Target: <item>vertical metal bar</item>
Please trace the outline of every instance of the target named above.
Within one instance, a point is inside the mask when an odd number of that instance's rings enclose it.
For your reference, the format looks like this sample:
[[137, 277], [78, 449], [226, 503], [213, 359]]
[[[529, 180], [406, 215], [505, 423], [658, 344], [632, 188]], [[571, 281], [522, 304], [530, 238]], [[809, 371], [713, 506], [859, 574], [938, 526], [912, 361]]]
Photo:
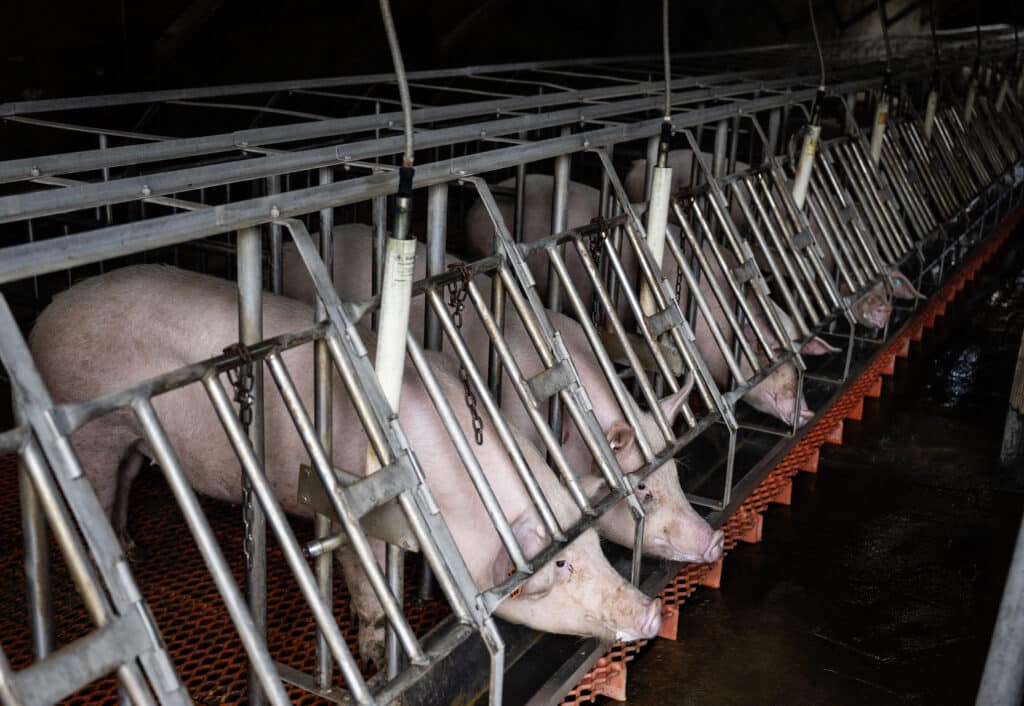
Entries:
[[[570, 155], [566, 154], [555, 158], [552, 201], [551, 228], [551, 233], [560, 233], [566, 230], [568, 211], [570, 164]], [[555, 311], [560, 311], [561, 298], [560, 284], [557, 278], [549, 270], [547, 300], [547, 307]], [[563, 130], [563, 135], [568, 134], [568, 130]]]
[[781, 112], [779, 108], [775, 108], [770, 111], [768, 121], [768, 143], [766, 147], [766, 153], [765, 157], [770, 157], [776, 154], [780, 137], [781, 125]]
[[[712, 169], [711, 176], [715, 178], [721, 178], [725, 172], [727, 154], [729, 123], [728, 119], [722, 119], [716, 124]], [[697, 158], [695, 153], [694, 158], [694, 166], [696, 166]]]
[[[372, 204], [373, 232], [373, 242], [371, 262], [371, 293], [375, 295], [381, 290], [384, 261], [384, 252], [387, 235], [387, 197], [374, 197]], [[378, 313], [374, 312], [370, 323], [374, 331], [377, 327]]]
[[[526, 164], [521, 164], [516, 167], [516, 186], [514, 212], [513, 227], [513, 234], [514, 242], [518, 243], [522, 242], [523, 235], [525, 204], [526, 168]], [[522, 132], [519, 137], [525, 138], [526, 133]]]
[[[107, 224], [113, 224], [112, 209], [112, 205], [108, 204], [103, 207], [105, 214], [105, 219]], [[99, 136], [99, 148], [102, 150], [108, 148], [108, 136], [102, 132]], [[104, 182], [108, 182], [110, 177], [110, 171], [109, 167], [104, 167], [101, 169], [102, 179]]]
[[[426, 272], [428, 277], [438, 275], [445, 270], [446, 235], [448, 199], [448, 184], [444, 183], [428, 187], [427, 224]], [[443, 339], [440, 321], [432, 307], [424, 305], [424, 347], [429, 350], [442, 351]], [[420, 581], [418, 592], [420, 600], [429, 600], [434, 594], [434, 584], [433, 575], [428, 562], [422, 561]], [[520, 179], [517, 183], [517, 190], [522, 185]]]
[[[314, 421], [318, 438], [329, 458], [333, 456], [332, 377], [332, 363], [326, 343], [322, 338], [314, 342]], [[329, 277], [334, 282], [334, 218], [333, 207], [320, 210], [320, 254]], [[320, 689], [328, 689], [332, 684], [333, 665], [329, 647], [323, 634], [317, 630], [315, 675]], [[319, 591], [326, 605], [333, 606], [333, 554], [325, 553], [315, 558], [315, 573]], [[333, 534], [332, 521], [329, 516], [317, 513], [314, 520], [314, 530], [316, 538], [321, 539]], [[314, 317], [316, 321], [326, 320], [326, 306], [318, 296], [315, 303]], [[320, 185], [330, 184], [333, 180], [333, 168], [322, 168], [319, 172]]]
[[[74, 522], [69, 515], [37, 443], [32, 439], [21, 450], [22, 467], [30, 480], [48, 520], [74, 583], [83, 600], [87, 611], [98, 628], [108, 624], [112, 615], [112, 609], [102, 589], [102, 585], [88, 553], [76, 534]], [[136, 706], [150, 706], [155, 703], [145, 684], [145, 680], [136, 662], [118, 667], [119, 697], [131, 699]]]
[[[262, 245], [260, 230], [254, 227], [239, 231], [237, 235], [237, 251], [239, 306], [239, 340], [244, 345], [254, 344], [262, 339]], [[257, 632], [265, 640], [267, 623], [266, 560], [266, 520], [259, 502], [254, 502], [250, 492], [246, 494], [248, 501], [243, 509], [245, 516], [245, 540], [247, 555], [247, 589], [250, 609]], [[262, 366], [261, 362], [253, 362], [252, 419], [249, 429], [249, 442], [256, 458], [261, 464], [264, 456]], [[266, 701], [257, 673], [250, 664], [248, 672], [248, 697], [251, 704], [262, 706]]]
[[[566, 154], [555, 158], [552, 209], [552, 233], [560, 233], [566, 230], [568, 211], [570, 166], [570, 155]], [[557, 312], [561, 312], [561, 283], [549, 262], [548, 269], [548, 287], [547, 308]], [[560, 398], [555, 396], [549, 400], [548, 415], [548, 421], [556, 436], [560, 438], [562, 422], [562, 412]], [[571, 131], [568, 127], [563, 129], [562, 134], [567, 135]]]
[[1024, 521], [1022, 521], [1004, 590], [976, 702], [977, 706], [1009, 706], [1020, 704], [1024, 690]]
[[[448, 194], [448, 184], [444, 183], [429, 187], [428, 192], [426, 267], [426, 275], [430, 277], [443, 273], [446, 268], [446, 237]], [[430, 307], [425, 307], [425, 322], [424, 345], [427, 350], [442, 351], [443, 340], [440, 323], [436, 315]]]
[[23, 465], [19, 461], [19, 494], [23, 532], [24, 560], [28, 594], [28, 608], [33, 657], [40, 661], [54, 650], [54, 637], [50, 566], [48, 544], [48, 529], [37, 492]]
[[[282, 258], [283, 232], [280, 224], [272, 222], [269, 225], [270, 269], [270, 288], [272, 292], [280, 294], [282, 290]], [[271, 196], [280, 194], [281, 188], [281, 179], [279, 175], [267, 177], [266, 184], [267, 194]]]

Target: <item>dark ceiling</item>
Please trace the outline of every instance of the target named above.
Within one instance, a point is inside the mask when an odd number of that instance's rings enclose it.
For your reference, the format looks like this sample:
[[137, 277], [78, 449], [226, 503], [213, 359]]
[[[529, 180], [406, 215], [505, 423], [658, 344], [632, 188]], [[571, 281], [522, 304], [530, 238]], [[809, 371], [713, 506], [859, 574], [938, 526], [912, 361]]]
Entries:
[[[0, 101], [131, 90], [360, 73], [391, 70], [376, 1], [296, 0], [167, 0], [143, 3], [126, 0], [64, 0], [40, 1], [10, 0], [5, 7], [0, 35]], [[445, 2], [393, 0], [393, 10], [408, 68], [414, 69], [535, 59], [659, 52], [661, 3], [656, 0], [614, 0], [592, 3], [546, 0], [452, 0]], [[790, 0], [752, 0], [689, 2], [677, 1], [672, 4], [672, 43], [675, 51], [700, 50], [810, 39], [806, 2]], [[939, 28], [1020, 20], [1022, 0], [1014, 2], [937, 2]], [[823, 38], [847, 35], [875, 18], [875, 0], [814, 0]], [[889, 16], [901, 20], [898, 29], [927, 20], [931, 2], [889, 0]]]

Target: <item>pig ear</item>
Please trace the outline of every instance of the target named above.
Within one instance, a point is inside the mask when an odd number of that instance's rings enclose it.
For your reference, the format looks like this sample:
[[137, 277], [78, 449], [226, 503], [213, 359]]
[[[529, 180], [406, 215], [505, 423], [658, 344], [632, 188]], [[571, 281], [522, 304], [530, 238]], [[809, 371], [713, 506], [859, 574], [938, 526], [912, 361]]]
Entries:
[[900, 271], [895, 270], [890, 273], [890, 284], [893, 296], [897, 298], [909, 300], [926, 298], [911, 284], [910, 279]]
[[602, 498], [607, 494], [608, 488], [606, 483], [600, 474], [594, 473], [588, 473], [576, 477], [584, 494], [587, 498], [593, 501]]
[[626, 449], [635, 443], [635, 432], [632, 426], [621, 419], [614, 420], [606, 431], [606, 438], [613, 452], [616, 454]]
[[689, 372], [678, 391], [660, 400], [659, 404], [669, 424], [673, 423], [688, 400], [693, 387], [695, 378], [693, 373]]
[[831, 345], [819, 337], [815, 336], [801, 347], [801, 353], [808, 355], [815, 356], [839, 352], [840, 349]]
[[[526, 558], [531, 558], [536, 555], [548, 544], [547, 533], [542, 522], [536, 513], [527, 511], [520, 515], [512, 524], [513, 533]], [[503, 545], [498, 550], [492, 569], [492, 585], [497, 585], [510, 576], [514, 570], [514, 565]]]

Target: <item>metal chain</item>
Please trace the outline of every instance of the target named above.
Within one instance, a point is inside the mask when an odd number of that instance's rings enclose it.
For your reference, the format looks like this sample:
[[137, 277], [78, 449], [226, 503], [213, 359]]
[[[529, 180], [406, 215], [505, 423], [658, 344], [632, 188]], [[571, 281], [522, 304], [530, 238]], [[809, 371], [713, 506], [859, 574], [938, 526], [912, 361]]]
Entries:
[[[227, 371], [228, 378], [235, 391], [234, 400], [238, 405], [239, 420], [247, 437], [253, 420], [254, 365], [251, 354], [245, 344], [239, 342], [224, 349], [225, 354], [239, 355], [243, 363], [236, 369]], [[247, 476], [243, 473], [242, 484], [243, 529], [243, 551], [247, 568], [251, 569], [254, 556], [252, 541], [252, 520], [254, 512], [252, 488]]]
[[[448, 305], [452, 310], [452, 319], [457, 330], [461, 331], [463, 320], [463, 312], [468, 294], [467, 282], [469, 275], [462, 267], [461, 278], [448, 282], [447, 287], [449, 296]], [[471, 415], [473, 432], [477, 445], [483, 445], [483, 423], [477, 408], [477, 400], [470, 384], [467, 371], [465, 365], [459, 364], [459, 376], [464, 388], [465, 403]]]
[[680, 301], [682, 294], [682, 289], [684, 276], [683, 273], [682, 266], [678, 266], [676, 271], [675, 288], [675, 297], [676, 301]]
[[[603, 254], [603, 245], [608, 236], [607, 231], [603, 228], [588, 237], [587, 244], [590, 257], [593, 262], [595, 272], [601, 277], [601, 266]], [[602, 308], [599, 297], [595, 295], [592, 302], [591, 315], [592, 321], [595, 326], [601, 326], [602, 312]], [[591, 220], [591, 224], [600, 223], [603, 219], [596, 217]]]

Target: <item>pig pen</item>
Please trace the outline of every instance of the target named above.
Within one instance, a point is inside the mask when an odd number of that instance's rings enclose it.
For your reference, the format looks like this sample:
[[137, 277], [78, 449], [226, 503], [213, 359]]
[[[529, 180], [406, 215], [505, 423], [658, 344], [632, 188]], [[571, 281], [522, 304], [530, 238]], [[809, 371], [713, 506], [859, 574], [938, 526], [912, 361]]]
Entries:
[[[977, 56], [971, 43], [949, 38], [939, 67], [919, 41], [897, 43], [901, 66], [892, 78], [900, 98], [875, 158], [865, 140], [876, 98], [890, 87], [867, 57], [880, 55], [877, 42], [827, 47], [836, 81], [822, 107], [828, 120], [805, 206], [796, 206], [787, 183], [796, 167], [784, 154], [812, 111], [816, 90], [792, 76], [792, 61], [812, 47], [761, 49], [714, 57], [730, 71], [710, 74], [701, 55], [673, 56], [671, 131], [664, 147], [700, 155], [669, 203], [675, 230], [657, 256], [644, 233], [653, 227], [622, 184], [629, 159], [654, 162], [662, 138], [660, 83], [634, 79], [647, 59], [484, 67], [468, 77], [457, 71], [413, 73], [420, 155], [411, 199], [427, 214], [412, 229], [426, 234], [426, 266], [413, 289], [425, 348], [449, 350], [468, 399], [433, 399], [478, 495], [488, 495], [472, 437], [477, 424], [492, 424], [511, 472], [531, 478], [502, 425], [507, 403], [534, 410], [522, 423], [572, 497], [581, 519], [547, 526], [560, 540], [527, 561], [497, 503], [482, 502], [512, 561], [509, 577], [484, 590], [436, 507], [402, 427], [417, 419], [393, 414], [353, 323], [377, 317], [378, 300], [339, 303], [331, 276], [352, 263], [331, 261], [335, 224], [372, 222], [374, 259], [362, 265], [370, 293], [380, 291], [389, 198], [397, 194], [400, 140], [376, 134], [394, 115], [342, 113], [329, 89], [394, 91], [378, 76], [1, 105], [12, 151], [0, 164], [0, 203], [3, 358], [16, 415], [0, 437], [6, 491], [2, 670], [6, 703], [112, 703], [121, 689], [138, 703], [269, 702], [551, 703], [623, 697], [627, 663], [645, 643], [554, 636], [496, 620], [493, 615], [569, 542], [597, 526], [605, 532], [607, 560], [646, 594], [662, 598], [661, 638], [675, 638], [684, 600], [698, 585], [715, 586], [721, 567], [640, 556], [659, 507], [641, 497], [664, 463], [683, 459], [682, 487], [713, 527], [725, 530], [725, 549], [761, 538], [761, 513], [769, 502], [788, 502], [792, 475], [814, 471], [819, 445], [842, 442], [842, 419], [856, 416], [880, 379], [1008, 236], [1020, 217], [1022, 136], [1019, 98], [996, 107], [998, 87], [1009, 80], [1012, 34], [986, 33], [983, 90], [955, 79]], [[86, 403], [54, 405], [23, 336], [54, 293], [87, 276], [147, 259], [239, 279], [239, 347], [188, 368]], [[164, 389], [203, 382], [258, 496], [242, 522], [231, 505], [189, 495], [171, 447], [159, 456], [178, 503], [153, 471], [135, 489], [130, 526], [146, 556], [129, 563], [67, 445], [72, 431], [103, 412], [130, 407], [156, 447], [161, 423], [149, 400]], [[250, 423], [230, 418], [233, 371], [275, 360], [280, 349], [309, 343], [318, 349], [315, 414], [295, 423], [315, 458], [297, 490], [321, 516], [316, 522], [288, 520], [258, 486], [259, 457], [246, 454]], [[362, 660], [345, 583], [328, 561], [306, 562], [345, 541], [368, 547], [370, 537], [390, 542], [387, 565], [387, 663], [379, 669]], [[331, 474], [324, 411], [332, 363], [360, 406], [362, 428], [386, 467], [370, 484]], [[285, 243], [294, 249], [321, 305], [298, 332], [261, 344], [260, 289], [283, 290]], [[888, 324], [873, 332], [859, 323], [853, 307], [874, 288], [887, 288], [897, 267], [929, 298], [892, 311]], [[446, 270], [445, 250], [456, 251], [464, 214], [481, 205], [495, 233], [488, 256]], [[526, 169], [551, 171], [552, 228], [524, 233]], [[796, 381], [791, 420], [776, 418], [743, 402], [784, 372]], [[630, 423], [642, 452], [632, 468], [617, 457], [601, 415], [612, 412]], [[594, 502], [581, 492], [572, 455], [577, 436], [611, 494]], [[596, 212], [571, 218], [569, 176], [593, 185]], [[920, 116], [936, 69], [950, 76], [931, 127]], [[502, 90], [493, 100], [452, 104], [450, 92], [473, 94], [479, 82]], [[443, 373], [410, 339], [412, 364], [425, 381]], [[841, 350], [828, 359], [812, 360], [800, 348], [817, 335]], [[658, 413], [659, 398], [693, 388], [676, 417]], [[233, 117], [241, 108], [282, 122], [248, 130]], [[232, 390], [255, 412], [273, 387]], [[464, 404], [475, 419], [470, 429], [450, 421]], [[264, 542], [261, 509], [267, 512], [276, 541]], [[458, 342], [478, 330], [482, 354]], [[542, 515], [550, 494], [534, 491], [530, 500]], [[427, 555], [427, 562], [402, 562], [402, 548]], [[514, 330], [536, 358], [511, 348]], [[960, 111], [967, 92], [978, 94], [973, 111]], [[800, 404], [818, 412], [801, 428]], [[276, 369], [272, 384], [287, 392], [287, 378]], [[531, 92], [558, 75], [555, 92]], [[186, 529], [197, 537], [202, 554], [182, 538]], [[245, 604], [238, 586], [258, 586]], [[253, 94], [279, 99], [249, 104]]]

